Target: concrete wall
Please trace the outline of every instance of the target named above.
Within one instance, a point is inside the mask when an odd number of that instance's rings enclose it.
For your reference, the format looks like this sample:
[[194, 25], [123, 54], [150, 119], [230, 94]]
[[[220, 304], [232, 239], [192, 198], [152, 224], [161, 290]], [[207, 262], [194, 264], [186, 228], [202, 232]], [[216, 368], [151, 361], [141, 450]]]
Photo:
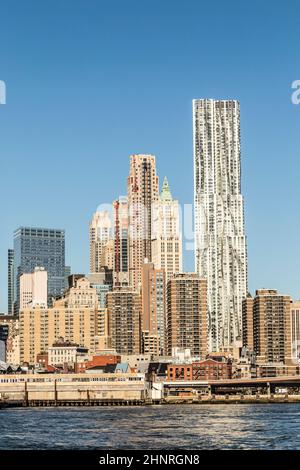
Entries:
[[[42, 380], [36, 382], [28, 381], [25, 375], [4, 375], [0, 376], [0, 397], [10, 400], [24, 400], [27, 392], [27, 400], [54, 400], [56, 395], [56, 400], [78, 400], [97, 399], [111, 399], [138, 400], [144, 398], [145, 385], [144, 378], [140, 380], [133, 374], [106, 374], [110, 376], [106, 381], [97, 381], [99, 374], [89, 374], [85, 381], [80, 380], [76, 380], [76, 375], [70, 374], [68, 378], [63, 374], [53, 375], [48, 378], [46, 374], [43, 374], [40, 379], [37, 375], [33, 376], [28, 380]], [[64, 375], [63, 381], [59, 381], [62, 375]], [[22, 383], [17, 381], [22, 379]], [[80, 374], [81, 378], [84, 374]], [[7, 377], [7, 382], [4, 381]]]

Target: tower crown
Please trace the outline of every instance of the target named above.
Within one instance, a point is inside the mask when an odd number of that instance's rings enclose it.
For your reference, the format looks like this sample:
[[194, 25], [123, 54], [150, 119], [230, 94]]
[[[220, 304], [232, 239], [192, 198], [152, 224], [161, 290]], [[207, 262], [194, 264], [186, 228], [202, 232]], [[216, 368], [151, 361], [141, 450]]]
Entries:
[[173, 200], [169, 185], [168, 181], [166, 176], [165, 175], [162, 187], [162, 190], [160, 196], [161, 199], [166, 201], [170, 200], [169, 201]]

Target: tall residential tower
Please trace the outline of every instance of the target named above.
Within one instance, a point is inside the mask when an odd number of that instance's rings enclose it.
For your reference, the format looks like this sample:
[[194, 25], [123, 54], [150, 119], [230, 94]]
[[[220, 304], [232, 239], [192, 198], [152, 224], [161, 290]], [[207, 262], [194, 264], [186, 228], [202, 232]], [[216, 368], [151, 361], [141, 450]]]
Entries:
[[145, 258], [152, 262], [152, 252], [151, 247], [153, 218], [153, 209], [154, 205], [158, 200], [158, 191], [159, 186], [158, 177], [156, 173], [156, 167], [155, 156], [140, 154], [130, 156], [130, 173], [128, 178], [129, 232], [129, 275], [130, 285], [136, 290], [141, 284], [141, 277], [142, 267]]
[[208, 291], [209, 349], [216, 352], [221, 346], [228, 346], [241, 339], [242, 303], [247, 294], [247, 260], [243, 199], [241, 192], [240, 141], [240, 109], [238, 101], [230, 100], [197, 99], [193, 101], [194, 168], [195, 252], [195, 261], [196, 269], [200, 277], [207, 279]]

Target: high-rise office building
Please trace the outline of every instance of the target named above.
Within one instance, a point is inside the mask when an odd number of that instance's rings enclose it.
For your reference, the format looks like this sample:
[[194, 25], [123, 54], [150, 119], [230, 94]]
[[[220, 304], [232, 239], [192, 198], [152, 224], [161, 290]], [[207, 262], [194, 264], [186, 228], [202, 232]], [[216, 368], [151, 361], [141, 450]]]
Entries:
[[90, 253], [90, 273], [96, 273], [101, 271], [103, 259], [102, 255], [103, 253], [103, 249], [110, 240], [111, 238], [111, 220], [110, 215], [108, 211], [96, 211], [93, 216], [89, 226]]
[[43, 267], [48, 275], [48, 304], [51, 305], [53, 298], [60, 296], [63, 292], [65, 287], [65, 230], [41, 228], [19, 227], [14, 233], [14, 295], [16, 303], [16, 311], [19, 312], [20, 300], [20, 276], [24, 273], [33, 273], [36, 267]]
[[114, 286], [124, 286], [129, 285], [128, 253], [128, 197], [120, 197], [113, 202], [114, 220]]
[[14, 313], [14, 250], [9, 248], [8, 253], [8, 314], [11, 315]]
[[47, 271], [43, 268], [36, 267], [33, 273], [23, 273], [20, 277], [20, 311], [31, 306], [33, 307], [37, 305], [47, 307], [48, 297], [48, 280]]
[[167, 281], [173, 274], [182, 272], [182, 239], [180, 227], [180, 219], [179, 204], [177, 200], [173, 199], [168, 182], [166, 177], [165, 177], [158, 202], [154, 205], [153, 218], [152, 245], [152, 261], [157, 269], [164, 269], [166, 274]]
[[172, 355], [172, 349], [176, 347], [191, 350], [192, 355], [204, 358], [208, 351], [207, 322], [207, 281], [198, 277], [196, 273], [181, 273], [175, 275], [169, 279], [167, 286], [167, 351], [168, 355]]
[[247, 263], [246, 240], [244, 226], [244, 218], [243, 197], [241, 193], [240, 140], [240, 110], [239, 103], [234, 100], [193, 99], [194, 170], [195, 247], [195, 260], [196, 270], [200, 277], [207, 279], [208, 287], [209, 335], [209, 351], [217, 351], [221, 348], [231, 345], [241, 339], [242, 309], [242, 302], [247, 294]]
[[112, 348], [116, 350], [117, 353], [126, 355], [133, 354], [139, 354], [141, 348], [140, 325], [142, 308], [141, 299], [141, 295], [136, 292], [130, 287], [123, 287], [117, 288], [107, 294], [107, 305], [110, 343]]
[[130, 171], [128, 180], [129, 240], [129, 271], [130, 285], [136, 289], [141, 285], [141, 273], [143, 262], [146, 257], [150, 262], [152, 258], [151, 242], [152, 240], [152, 228], [153, 222], [152, 218], [153, 212], [153, 206], [158, 200], [158, 191], [159, 183], [156, 169], [155, 156], [139, 154], [130, 156]]
[[145, 354], [161, 355], [165, 353], [165, 335], [166, 327], [165, 304], [165, 271], [162, 269], [155, 269], [153, 263], [149, 263], [146, 259], [142, 269], [142, 319], [141, 323], [142, 335], [142, 353]]
[[291, 300], [290, 296], [278, 294], [277, 290], [271, 289], [261, 289], [256, 291], [256, 295], [253, 302], [253, 337], [254, 351], [256, 355], [258, 363], [279, 363], [290, 364], [292, 355], [291, 334]]

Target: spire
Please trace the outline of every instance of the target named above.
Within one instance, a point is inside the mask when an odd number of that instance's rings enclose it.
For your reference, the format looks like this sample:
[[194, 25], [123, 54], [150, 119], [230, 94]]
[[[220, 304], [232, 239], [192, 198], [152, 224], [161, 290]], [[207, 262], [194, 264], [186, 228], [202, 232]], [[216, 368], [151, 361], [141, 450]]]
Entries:
[[160, 195], [161, 199], [166, 201], [167, 200], [172, 200], [172, 196], [169, 185], [168, 181], [166, 176], [165, 175], [162, 187], [162, 190]]

